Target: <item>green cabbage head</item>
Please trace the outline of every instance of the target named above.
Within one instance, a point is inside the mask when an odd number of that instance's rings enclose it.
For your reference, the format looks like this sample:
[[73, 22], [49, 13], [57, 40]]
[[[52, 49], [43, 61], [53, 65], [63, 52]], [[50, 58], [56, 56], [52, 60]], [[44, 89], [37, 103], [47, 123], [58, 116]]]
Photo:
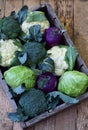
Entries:
[[14, 89], [19, 86], [23, 84], [26, 88], [26, 89], [30, 89], [30, 88], [34, 87], [36, 76], [34, 72], [32, 71], [34, 70], [32, 70], [27, 67], [20, 65], [12, 67], [11, 68], [4, 72], [4, 77], [8, 85], [13, 89]]
[[88, 86], [88, 76], [85, 74], [81, 72], [77, 71], [73, 70], [75, 71], [68, 71], [64, 73], [61, 77], [59, 81], [58, 88], [59, 92], [60, 90], [61, 92], [73, 97], [75, 97], [79, 96], [85, 92]]

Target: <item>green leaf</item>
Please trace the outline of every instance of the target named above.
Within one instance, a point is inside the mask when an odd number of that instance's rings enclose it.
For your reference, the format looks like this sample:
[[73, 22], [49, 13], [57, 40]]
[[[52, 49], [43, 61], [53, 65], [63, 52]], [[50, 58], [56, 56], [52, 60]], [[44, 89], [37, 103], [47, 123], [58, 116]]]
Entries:
[[61, 100], [66, 103], [73, 103], [74, 104], [79, 102], [80, 101], [75, 98], [73, 98], [62, 93], [58, 91], [54, 91], [49, 93], [46, 95], [46, 97], [48, 108], [49, 109], [53, 109], [60, 103], [60, 99]]
[[78, 56], [78, 53], [76, 49], [75, 48], [75, 47], [71, 46], [73, 45], [70, 45], [67, 50], [66, 55], [66, 61], [67, 61], [69, 66], [69, 70], [73, 70], [77, 56]]
[[18, 18], [18, 17], [15, 11], [12, 11], [10, 14], [10, 16], [14, 18], [16, 21]]
[[28, 12], [27, 18], [27, 22], [32, 22], [37, 21], [41, 22], [45, 20], [46, 20], [45, 13], [41, 11], [31, 11], [33, 12]]
[[18, 58], [21, 64], [24, 64], [27, 60], [27, 53], [22, 53], [24, 54], [19, 53]]
[[42, 63], [40, 62], [38, 66], [41, 71], [42, 69], [42, 72], [48, 72], [46, 71], [50, 72], [54, 72], [54, 67], [55, 69], [54, 65], [54, 61], [49, 57], [45, 59], [44, 59]]
[[25, 34], [22, 30], [19, 36], [20, 39], [24, 42], [30, 41], [30, 35]]
[[26, 89], [24, 86], [19, 86], [13, 89], [13, 90], [16, 94], [20, 94], [24, 92]]
[[51, 109], [55, 109], [55, 108], [59, 103], [60, 102], [59, 93], [58, 91], [54, 91], [49, 93], [46, 95], [47, 104], [48, 108], [48, 110]]
[[18, 21], [21, 25], [22, 23], [25, 19], [27, 15], [28, 11], [28, 7], [27, 6], [23, 6], [18, 13]]
[[15, 39], [13, 40], [13, 44], [22, 49], [22, 45], [20, 41], [21, 40]]
[[0, 39], [1, 39], [5, 40], [8, 39], [6, 35], [2, 33], [0, 33]]
[[60, 92], [59, 93], [60, 98], [64, 101], [62, 102], [69, 103], [73, 103], [74, 104], [79, 102], [80, 101], [75, 98], [73, 98]]
[[39, 25], [34, 25], [29, 28], [30, 40], [33, 41], [41, 42], [42, 40], [42, 34], [40, 32], [41, 26]]
[[30, 68], [34, 71], [35, 75], [39, 76], [38, 75], [42, 74], [42, 71], [38, 69], [32, 68]]
[[7, 114], [8, 118], [12, 121], [15, 122], [19, 122], [24, 121], [28, 119], [28, 116], [25, 116], [22, 110], [23, 109], [18, 108], [16, 112], [8, 113]]

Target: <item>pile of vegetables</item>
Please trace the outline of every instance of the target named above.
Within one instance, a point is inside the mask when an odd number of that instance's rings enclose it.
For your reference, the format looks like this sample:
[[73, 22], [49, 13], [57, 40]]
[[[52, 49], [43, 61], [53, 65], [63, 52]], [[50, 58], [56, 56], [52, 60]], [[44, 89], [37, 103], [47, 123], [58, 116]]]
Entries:
[[66, 103], [78, 103], [79, 100], [76, 98], [86, 92], [88, 85], [88, 76], [82, 72], [79, 71], [75, 69], [75, 65], [78, 54], [78, 53], [74, 46], [72, 45], [66, 46], [63, 40], [63, 35], [60, 29], [51, 25], [48, 20], [45, 13], [41, 11], [30, 11], [27, 6], [23, 6], [17, 13], [15, 11], [11, 12], [10, 16], [6, 17], [6, 16], [0, 19], [0, 66], [5, 69], [3, 75], [7, 84], [8, 84], [9, 88], [12, 93], [14, 99], [16, 98], [17, 107], [17, 111], [12, 113], [8, 113], [8, 117], [13, 121], [25, 121], [34, 117], [44, 112], [49, 110], [54, 109], [59, 105], [65, 102]]

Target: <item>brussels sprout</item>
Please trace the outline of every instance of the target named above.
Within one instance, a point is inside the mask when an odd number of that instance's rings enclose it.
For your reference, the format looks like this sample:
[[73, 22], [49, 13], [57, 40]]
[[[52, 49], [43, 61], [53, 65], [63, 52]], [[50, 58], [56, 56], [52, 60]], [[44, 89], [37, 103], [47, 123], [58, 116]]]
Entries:
[[86, 91], [88, 84], [88, 79], [87, 75], [81, 72], [77, 71], [73, 70], [75, 71], [68, 71], [64, 73], [61, 77], [59, 81], [58, 88], [59, 92], [60, 90], [61, 92], [73, 97], [76, 97], [82, 94]]

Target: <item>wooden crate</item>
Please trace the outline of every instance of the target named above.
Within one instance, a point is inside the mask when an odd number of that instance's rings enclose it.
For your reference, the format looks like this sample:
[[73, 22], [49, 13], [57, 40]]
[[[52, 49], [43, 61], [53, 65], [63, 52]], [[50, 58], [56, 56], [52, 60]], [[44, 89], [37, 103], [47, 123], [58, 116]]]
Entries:
[[[39, 10], [45, 12], [46, 16], [50, 22], [50, 24], [59, 28], [60, 28], [60, 29], [63, 33], [63, 38], [65, 46], [66, 45], [73, 45], [74, 47], [74, 43], [71, 40], [68, 34], [64, 28], [63, 27], [60, 21], [53, 10], [51, 6], [47, 3], [43, 4], [42, 4], [36, 7], [35, 6], [33, 10]], [[41, 114], [36, 117], [29, 120], [25, 122], [20, 123], [23, 129], [25, 130], [29, 127], [32, 126], [38, 122], [47, 118], [53, 115], [54, 115], [59, 112], [69, 107], [73, 106], [73, 104], [68, 104], [64, 103], [58, 106], [53, 110], [48, 112], [49, 111], [42, 113], [44, 114]], [[9, 88], [6, 83], [3, 77], [3, 74], [4, 70], [5, 69], [1, 68], [0, 73], [0, 82], [3, 88], [6, 93], [7, 96], [11, 103], [14, 110], [15, 112], [17, 107], [17, 106], [15, 101], [10, 91], [9, 92]], [[88, 75], [88, 70], [84, 62], [80, 56], [80, 54], [77, 58], [75, 66], [75, 69], [79, 71], [83, 72]], [[87, 91], [82, 95], [78, 97], [78, 98], [80, 102], [87, 98], [88, 98], [88, 91]]]

